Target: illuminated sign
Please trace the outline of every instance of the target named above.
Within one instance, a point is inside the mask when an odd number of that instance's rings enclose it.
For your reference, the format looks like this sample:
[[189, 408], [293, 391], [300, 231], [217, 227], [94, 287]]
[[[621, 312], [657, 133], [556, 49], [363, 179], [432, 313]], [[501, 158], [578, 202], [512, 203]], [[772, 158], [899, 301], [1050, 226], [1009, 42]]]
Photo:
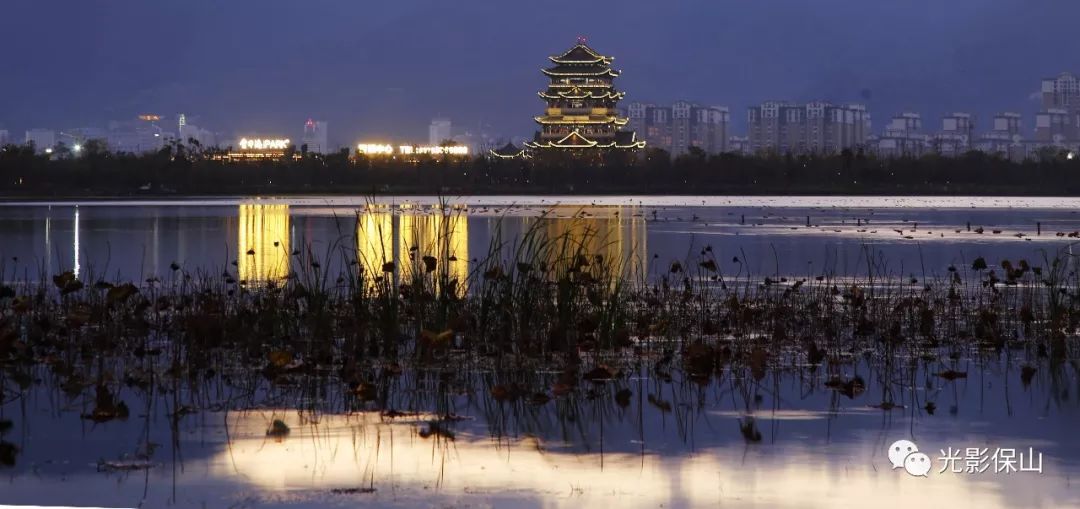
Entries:
[[242, 138], [239, 142], [239, 146], [240, 150], [284, 150], [288, 148], [290, 144], [290, 139], [254, 139]]
[[139, 115], [139, 119], [141, 120], [151, 122], [158, 121], [162, 118], [158, 115], [149, 114], [145, 114], [143, 115]]
[[469, 155], [468, 147], [464, 146], [403, 146], [399, 147], [400, 153], [407, 155]]
[[361, 154], [372, 155], [388, 155], [393, 153], [393, 148], [391, 145], [373, 144], [362, 144], [357, 145], [357, 152]]
[[361, 154], [370, 155], [390, 155], [396, 153], [402, 155], [442, 155], [465, 156], [469, 155], [469, 148], [465, 146], [454, 145], [448, 146], [431, 146], [401, 145], [397, 147], [396, 152], [394, 147], [388, 144], [374, 144], [362, 143], [357, 146], [357, 152]]

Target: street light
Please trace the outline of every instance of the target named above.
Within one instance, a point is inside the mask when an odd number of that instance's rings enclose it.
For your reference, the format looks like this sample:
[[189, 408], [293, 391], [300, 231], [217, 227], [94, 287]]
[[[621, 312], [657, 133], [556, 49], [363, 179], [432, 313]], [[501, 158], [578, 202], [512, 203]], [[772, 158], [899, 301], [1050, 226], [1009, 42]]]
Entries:
[[74, 146], [73, 144], [73, 152], [77, 154], [80, 153], [83, 147], [79, 144], [75, 144]]
[[1069, 152], [1067, 155], [1067, 159], [1069, 160], [1073, 160], [1075, 156], [1075, 153], [1073, 152]]

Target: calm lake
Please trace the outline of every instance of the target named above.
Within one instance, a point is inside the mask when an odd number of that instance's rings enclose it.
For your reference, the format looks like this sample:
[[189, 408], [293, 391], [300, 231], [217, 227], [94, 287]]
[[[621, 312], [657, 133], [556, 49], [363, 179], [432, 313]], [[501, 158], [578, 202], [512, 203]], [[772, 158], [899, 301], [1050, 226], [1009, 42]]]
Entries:
[[336, 254], [344, 246], [374, 256], [399, 259], [413, 245], [434, 237], [450, 237], [456, 259], [464, 262], [486, 256], [495, 238], [510, 241], [539, 219], [553, 232], [590, 234], [597, 247], [623, 257], [637, 255], [653, 270], [711, 245], [725, 262], [737, 257], [743, 262], [725, 268], [760, 276], [865, 275], [868, 269], [899, 277], [940, 275], [951, 265], [963, 265], [980, 256], [993, 261], [1022, 258], [1039, 260], [1080, 240], [1080, 200], [1044, 198], [617, 197], [494, 197], [445, 200], [445, 214], [454, 216], [453, 226], [443, 233], [431, 218], [439, 199], [419, 197], [370, 200], [329, 197], [300, 199], [196, 200], [161, 202], [112, 202], [0, 204], [0, 251], [6, 279], [32, 277], [68, 270], [98, 278], [139, 280], [167, 276], [173, 263], [189, 269], [214, 269], [238, 262], [243, 276], [256, 279], [289, 272], [287, 252], [302, 246], [319, 256], [330, 252], [329, 262], [340, 261]]
[[[105, 507], [257, 508], [390, 507], [867, 507], [884, 508], [945, 507], [1080, 507], [1080, 361], [1042, 362], [1031, 372], [1025, 353], [1006, 349], [999, 352], [955, 351], [946, 359], [896, 363], [869, 352], [854, 352], [832, 375], [863, 380], [865, 388], [847, 393], [826, 388], [830, 373], [794, 364], [754, 380], [732, 372], [702, 381], [643, 362], [617, 381], [595, 384], [572, 396], [543, 401], [492, 397], [492, 388], [509, 375], [476, 368], [448, 375], [410, 370], [395, 376], [384, 409], [350, 406], [339, 387], [272, 389], [265, 379], [249, 389], [266, 397], [237, 406], [224, 382], [209, 380], [199, 394], [162, 394], [156, 404], [126, 394], [130, 418], [101, 423], [79, 418], [94, 402], [66, 397], [62, 388], [46, 384], [0, 400], [0, 419], [15, 423], [0, 438], [19, 449], [10, 466], [0, 463], [0, 504], [91, 505]], [[980, 256], [992, 267], [1007, 259], [1040, 261], [1071, 250], [1080, 237], [1080, 200], [1047, 198], [607, 197], [380, 198], [373, 200], [330, 198], [0, 204], [0, 268], [3, 281], [30, 281], [72, 269], [80, 278], [118, 280], [168, 279], [176, 265], [215, 274], [232, 265], [248, 281], [286, 277], [294, 249], [323, 253], [331, 271], [344, 248], [358, 258], [409, 264], [410, 249], [441, 236], [464, 279], [495, 246], [538, 224], [552, 233], [587, 236], [595, 251], [614, 258], [639, 260], [646, 278], [707, 247], [717, 254], [721, 273], [776, 277], [841, 276], [945, 277], [950, 266], [968, 266]], [[933, 465], [925, 478], [892, 466], [888, 450], [898, 440], [911, 440]], [[558, 373], [541, 371], [525, 375], [535, 387], [551, 387]], [[266, 431], [278, 419], [289, 427], [288, 435], [274, 437]], [[202, 401], [199, 411], [182, 412], [181, 398]], [[451, 424], [433, 424], [438, 416], [455, 416]], [[876, 406], [885, 399], [897, 404], [888, 410]], [[947, 368], [965, 376], [942, 377]]]

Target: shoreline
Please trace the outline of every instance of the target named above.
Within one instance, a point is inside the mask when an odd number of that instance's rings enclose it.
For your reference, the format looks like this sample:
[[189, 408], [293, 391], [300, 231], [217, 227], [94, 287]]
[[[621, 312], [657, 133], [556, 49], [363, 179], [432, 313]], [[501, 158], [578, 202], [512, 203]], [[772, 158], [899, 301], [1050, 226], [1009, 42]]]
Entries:
[[337, 194], [200, 195], [143, 196], [104, 196], [22, 197], [16, 198], [0, 197], [0, 207], [85, 206], [234, 206], [246, 203], [286, 204], [300, 207], [313, 206], [363, 207], [370, 204], [391, 205], [404, 204], [426, 206], [446, 202], [452, 205], [475, 206], [602, 206], [776, 208], [868, 208], [993, 209], [1080, 209], [1080, 197], [1064, 196], [1010, 196], [870, 195], [695, 195], [658, 194], [652, 195], [505, 194], [439, 195], [417, 193], [411, 194], [355, 195]]

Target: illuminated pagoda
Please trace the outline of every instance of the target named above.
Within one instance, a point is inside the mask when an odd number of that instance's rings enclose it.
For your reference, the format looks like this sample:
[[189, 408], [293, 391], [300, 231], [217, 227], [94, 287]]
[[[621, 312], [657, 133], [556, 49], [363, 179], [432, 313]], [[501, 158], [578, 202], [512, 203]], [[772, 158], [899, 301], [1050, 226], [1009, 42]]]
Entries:
[[518, 147], [511, 142], [509, 142], [501, 148], [489, 150], [490, 157], [491, 156], [498, 159], [527, 159], [531, 157], [526, 149]]
[[545, 115], [534, 118], [541, 128], [532, 141], [525, 144], [527, 148], [540, 152], [558, 150], [583, 151], [593, 149], [633, 150], [643, 148], [646, 142], [636, 140], [635, 132], [622, 129], [629, 121], [617, 115], [617, 103], [625, 94], [616, 90], [613, 83], [619, 72], [611, 67], [613, 58], [601, 55], [588, 46], [584, 38], [579, 38], [577, 44], [561, 55], [548, 57], [555, 65], [542, 71], [551, 79], [547, 89], [538, 95], [548, 103]]

